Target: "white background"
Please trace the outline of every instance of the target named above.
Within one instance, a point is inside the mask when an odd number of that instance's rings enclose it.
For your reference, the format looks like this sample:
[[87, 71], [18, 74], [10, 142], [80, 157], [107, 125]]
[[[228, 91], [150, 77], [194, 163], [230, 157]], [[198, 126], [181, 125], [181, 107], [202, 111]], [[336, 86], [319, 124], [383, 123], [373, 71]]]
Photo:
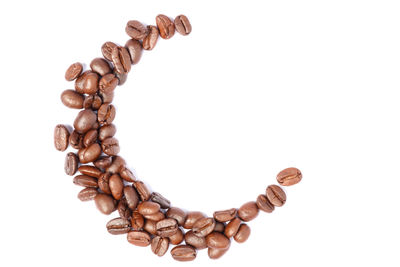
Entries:
[[125, 236], [111, 236], [104, 226], [116, 213], [108, 217], [99, 213], [92, 203], [81, 203], [76, 196], [80, 190], [63, 171], [65, 153], [56, 152], [53, 145], [53, 129], [57, 123], [72, 124], [77, 110], [67, 110], [58, 99], [62, 91], [74, 86], [64, 80], [64, 72], [71, 63], [78, 61], [88, 64], [94, 57], [101, 56], [100, 47], [106, 40], [124, 44], [128, 38], [124, 30], [127, 21], [133, 18], [153, 25], [156, 14], [163, 13], [173, 17], [182, 13], [188, 16], [193, 26], [193, 33], [185, 38], [177, 34], [170, 40], [160, 40], [153, 51], [144, 53], [141, 62], [133, 67], [127, 83], [116, 91], [117, 125], [122, 155], [142, 180], [171, 200], [174, 205], [190, 210], [200, 210], [210, 214], [216, 210], [239, 206], [263, 193], [267, 185], [276, 183], [275, 176], [282, 169], [296, 165], [305, 175], [300, 184], [286, 189], [288, 203], [271, 214], [260, 213], [257, 219], [249, 223], [252, 233], [248, 241], [240, 245], [233, 242], [230, 251], [220, 260], [210, 261], [205, 250], [199, 252], [197, 260], [187, 266], [250, 264], [260, 266], [399, 266], [400, 221], [399, 217], [400, 85], [400, 2], [387, 0], [283, 1], [70, 1], [2, 1], [0, 5], [1, 49], [1, 217], [0, 224], [1, 266], [139, 266], [143, 264], [169, 266], [185, 265], [172, 260], [170, 254], [158, 259], [149, 248], [135, 247], [127, 242]]

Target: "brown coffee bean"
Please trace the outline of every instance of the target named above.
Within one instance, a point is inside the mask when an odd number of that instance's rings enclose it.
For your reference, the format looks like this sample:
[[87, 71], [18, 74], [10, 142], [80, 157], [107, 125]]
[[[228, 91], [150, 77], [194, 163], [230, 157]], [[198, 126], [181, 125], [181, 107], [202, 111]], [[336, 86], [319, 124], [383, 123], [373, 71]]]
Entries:
[[110, 60], [108, 61], [112, 61], [111, 55], [113, 47], [114, 48], [118, 46], [115, 43], [111, 42], [107, 42], [103, 44], [101, 48], [101, 51], [105, 59]]
[[215, 227], [215, 222], [214, 218], [204, 218], [197, 220], [193, 226], [192, 230], [195, 235], [202, 237], [204, 237], [211, 233], [214, 229]]
[[265, 212], [270, 213], [274, 210], [274, 205], [271, 204], [266, 195], [265, 195], [262, 194], [257, 197], [256, 203], [259, 209]]
[[112, 73], [109, 73], [102, 77], [99, 82], [99, 86], [100, 92], [105, 93], [105, 94], [112, 93], [118, 84], [119, 82], [118, 78]]
[[87, 109], [79, 112], [74, 122], [74, 127], [77, 132], [81, 134], [85, 133], [91, 129], [93, 129], [92, 128], [96, 121], [97, 117], [96, 114], [91, 110]]
[[115, 117], [115, 115], [116, 111], [114, 106], [110, 104], [104, 103], [106, 104], [101, 105], [98, 111], [97, 118], [98, 122], [102, 124], [102, 125], [106, 125], [111, 124]]
[[120, 199], [117, 206], [117, 210], [121, 218], [130, 219], [131, 219], [132, 211], [128, 206], [125, 198], [124, 197]]
[[112, 162], [112, 158], [110, 157], [100, 157], [99, 159], [94, 162], [94, 164], [97, 168], [101, 169], [105, 169], [110, 166]]
[[70, 145], [75, 149], [80, 149], [84, 147], [83, 142], [83, 135], [78, 133], [75, 129], [70, 135], [69, 140]]
[[92, 71], [88, 70], [79, 75], [77, 79], [75, 81], [75, 89], [78, 93], [82, 94], [86, 93], [84, 91], [84, 84], [89, 73], [93, 73]]
[[128, 233], [130, 230], [130, 221], [124, 218], [117, 218], [110, 220], [106, 225], [107, 231], [111, 234], [116, 235]]
[[135, 210], [137, 206], [139, 203], [139, 197], [135, 189], [131, 186], [125, 186], [123, 190], [124, 195], [128, 206], [131, 210]]
[[101, 58], [96, 58], [91, 61], [90, 66], [92, 70], [92, 71], [97, 73], [101, 76], [103, 76], [107, 74], [112, 72], [112, 70], [109, 64], [105, 59]]
[[[135, 210], [132, 214], [131, 219], [131, 225], [134, 230], [139, 230], [143, 228], [145, 223], [144, 218], [141, 214], [136, 211]], [[154, 228], [155, 230], [155, 227]]]
[[277, 176], [277, 180], [280, 185], [286, 186], [290, 186], [296, 184], [300, 182], [302, 178], [302, 174], [300, 170], [296, 168], [293, 167], [282, 170]]
[[161, 38], [165, 39], [169, 39], [174, 35], [175, 31], [175, 27], [174, 23], [166, 16], [161, 14], [156, 17], [156, 23], [160, 33]]
[[113, 174], [109, 179], [109, 186], [111, 193], [114, 198], [114, 199], [119, 200], [123, 195], [124, 184], [123, 183], [119, 175], [117, 174]]
[[177, 232], [178, 228], [178, 224], [176, 220], [171, 218], [168, 218], [161, 220], [156, 223], [156, 227], [157, 235], [161, 236], [162, 237], [168, 237], [175, 234]]
[[81, 73], [83, 69], [83, 65], [81, 63], [77, 62], [69, 66], [69, 67], [66, 71], [65, 75], [65, 79], [68, 81], [72, 81], [76, 79]]
[[172, 218], [175, 219], [178, 223], [178, 225], [183, 226], [184, 223], [186, 219], [187, 214], [186, 213], [186, 212], [179, 208], [175, 207], [170, 207], [166, 213], [166, 215], [168, 218]]
[[200, 237], [194, 234], [192, 230], [189, 231], [185, 233], [185, 243], [194, 247], [199, 250], [207, 248], [206, 240], [205, 237]]
[[145, 222], [143, 228], [145, 230], [152, 235], [156, 235], [157, 234], [156, 225], [157, 222], [150, 220], [145, 220]]
[[236, 218], [237, 210], [238, 209], [233, 208], [231, 209], [218, 211], [214, 212], [213, 217], [214, 215], [215, 220], [221, 222], [226, 222], [232, 220], [235, 216]]
[[83, 107], [84, 96], [73, 90], [66, 90], [62, 92], [61, 96], [61, 100], [64, 105], [70, 108], [77, 109], [82, 109]]
[[192, 30], [192, 27], [188, 19], [185, 15], [180, 15], [175, 18], [174, 23], [176, 31], [182, 35], [185, 35], [183, 36], [190, 34]]
[[55, 148], [59, 151], [64, 151], [68, 148], [69, 142], [69, 138], [70, 134], [68, 128], [64, 125], [63, 125], [60, 124], [56, 126], [54, 132], [54, 144]]
[[284, 191], [279, 186], [275, 185], [271, 185], [267, 187], [266, 191], [266, 195], [271, 204], [272, 204], [277, 207], [280, 207], [284, 205], [286, 201], [286, 195]]
[[98, 187], [97, 179], [94, 178], [86, 175], [78, 175], [74, 177], [73, 182], [74, 184], [85, 187], [96, 188]]
[[228, 250], [230, 248], [226, 249], [209, 248], [208, 249], [208, 255], [210, 259], [218, 259], [224, 255]]
[[151, 239], [150, 235], [146, 232], [145, 231], [141, 231], [133, 230], [128, 233], [127, 238], [128, 242], [134, 245], [144, 247], [148, 246], [150, 243]]
[[112, 156], [112, 161], [111, 165], [106, 168], [106, 171], [112, 173], [119, 173], [120, 170], [124, 167], [125, 167], [126, 162], [125, 161], [122, 157], [118, 156], [114, 156], [113, 158]]
[[176, 233], [168, 237], [170, 241], [170, 243], [174, 245], [178, 245], [178, 244], [182, 243], [182, 242], [184, 238], [183, 232], [181, 228], [178, 228]]
[[105, 125], [100, 128], [98, 138], [101, 141], [103, 141], [108, 138], [114, 136], [116, 132], [116, 128], [114, 124], [108, 124], [110, 125]]
[[123, 85], [126, 81], [128, 76], [127, 73], [119, 73], [115, 71], [114, 70], [114, 74], [117, 78], [119, 82], [118, 85]]
[[221, 222], [216, 222], [216, 224], [214, 230], [214, 231], [223, 233], [225, 229], [225, 224]]
[[103, 102], [100, 96], [96, 94], [92, 95], [87, 95], [84, 97], [83, 108], [87, 109], [98, 110], [103, 103]]
[[206, 216], [202, 213], [197, 211], [191, 211], [193, 212], [188, 212], [184, 223], [183, 226], [186, 229], [192, 229], [192, 228], [196, 221], [200, 219], [205, 217]]
[[219, 249], [225, 249], [229, 248], [230, 244], [230, 240], [224, 235], [218, 232], [213, 232], [206, 236], [206, 242], [208, 247]]
[[77, 90], [78, 92], [88, 94], [95, 94], [98, 90], [98, 85], [99, 77], [97, 73], [91, 72], [85, 72], [86, 74], [84, 77], [82, 76], [77, 79], [77, 81], [83, 77], [81, 82], [80, 80], [81, 85], [80, 90], [82, 90], [81, 92]]
[[145, 184], [141, 181], [135, 181], [134, 180], [133, 185], [136, 189], [139, 194], [140, 198], [142, 201], [146, 201], [150, 199], [151, 193], [150, 191]]
[[143, 49], [148, 50], [152, 50], [156, 45], [158, 40], [159, 32], [157, 28], [157, 27], [150, 25], [148, 27], [148, 34], [143, 40]]
[[97, 160], [101, 153], [101, 148], [99, 144], [95, 143], [94, 143], [89, 146], [85, 148], [80, 149], [78, 152], [79, 161], [83, 164], [86, 163], [92, 162], [96, 160]]
[[237, 243], [242, 243], [246, 241], [249, 237], [251, 232], [250, 227], [246, 224], [241, 224], [239, 228], [239, 229], [234, 237], [235, 241], [239, 242]]
[[139, 41], [132, 39], [131, 39], [126, 42], [125, 47], [128, 51], [130, 56], [131, 62], [133, 65], [138, 63], [140, 60], [142, 53], [142, 49], [143, 51], [142, 45]]
[[98, 180], [98, 185], [100, 189], [101, 190], [106, 194], [111, 194], [111, 190], [109, 186], [109, 180], [111, 176], [111, 173], [106, 172], [101, 175]]
[[136, 40], [142, 40], [147, 34], [147, 29], [143, 24], [136, 20], [130, 20], [132, 21], [128, 21], [128, 22], [125, 29], [126, 33], [132, 38]]
[[98, 130], [100, 126], [100, 124], [96, 121], [92, 127], [92, 129]]
[[[136, 178], [132, 172], [126, 167], [122, 167], [124, 168], [121, 168], [119, 172], [122, 179], [124, 179], [124, 180], [129, 182], [133, 182], [137, 179]], [[154, 200], [153, 202], [155, 202]]]
[[119, 143], [117, 139], [113, 137], [110, 137], [102, 141], [102, 149], [104, 153], [110, 156], [116, 156], [120, 151]]
[[144, 218], [158, 222], [159, 221], [165, 219], [165, 216], [163, 212], [159, 211], [153, 214], [148, 214], [144, 215], [143, 214]]
[[96, 129], [90, 129], [84, 136], [83, 141], [83, 145], [86, 147], [90, 146], [92, 144], [97, 140], [97, 136], [98, 134]]
[[159, 204], [160, 205], [162, 209], [166, 209], [170, 207], [170, 201], [168, 200], [159, 193], [155, 192], [154, 191], [151, 195], [150, 200], [154, 202]]
[[111, 54], [113, 65], [114, 63], [115, 71], [118, 73], [128, 73], [131, 69], [131, 63], [130, 56], [126, 48], [124, 47], [114, 47]]
[[78, 194], [78, 199], [82, 201], [89, 201], [94, 199], [98, 193], [97, 189], [96, 188], [92, 188], [88, 187], [81, 190]]
[[197, 254], [196, 249], [191, 246], [187, 245], [180, 245], [175, 247], [171, 250], [171, 254], [174, 259], [178, 261], [191, 261], [195, 259]]
[[94, 198], [96, 206], [99, 210], [101, 212], [104, 214], [108, 215], [112, 213], [115, 209], [115, 202], [113, 198], [111, 196], [104, 194], [98, 193], [100, 194], [97, 194], [95, 198]]
[[246, 222], [250, 221], [257, 217], [259, 212], [259, 210], [255, 202], [251, 201], [244, 204], [239, 208], [238, 213], [238, 217], [242, 220]]
[[155, 237], [154, 237], [151, 243], [151, 249], [153, 253], [160, 257], [164, 255], [168, 250], [169, 245], [169, 241], [168, 238], [157, 236]]
[[157, 203], [148, 201], [144, 201], [140, 203], [137, 208], [138, 208], [138, 212], [143, 215], [146, 215], [153, 214], [159, 211], [160, 209], [160, 205]]
[[85, 175], [93, 177], [98, 178], [102, 175], [102, 172], [97, 168], [93, 166], [87, 165], [83, 165], [78, 168], [79, 172]]
[[65, 160], [64, 169], [66, 174], [71, 176], [75, 174], [77, 172], [79, 159], [75, 153], [70, 152], [68, 153], [67, 154]]
[[226, 226], [224, 232], [225, 236], [227, 236], [229, 238], [233, 237], [237, 232], [240, 226], [241, 222], [242, 221], [238, 218], [235, 218], [229, 222]]

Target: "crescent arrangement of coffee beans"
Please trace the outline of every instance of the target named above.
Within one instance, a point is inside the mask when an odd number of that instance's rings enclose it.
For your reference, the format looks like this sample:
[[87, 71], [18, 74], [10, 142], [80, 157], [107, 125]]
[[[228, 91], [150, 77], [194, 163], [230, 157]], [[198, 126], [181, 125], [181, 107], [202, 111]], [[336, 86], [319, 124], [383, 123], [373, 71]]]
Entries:
[[[175, 246], [170, 250], [173, 259], [180, 261], [190, 261], [195, 259], [198, 250], [207, 249], [210, 259], [220, 258], [228, 251], [232, 239], [239, 243], [245, 242], [249, 237], [251, 231], [248, 222], [256, 218], [260, 210], [267, 213], [273, 212], [275, 208], [283, 206], [286, 201], [286, 194], [279, 185], [269, 185], [264, 192], [252, 201], [248, 202], [237, 208], [215, 211], [211, 217], [199, 211], [188, 211], [171, 205], [170, 201], [159, 193], [153, 192], [128, 169], [125, 161], [119, 154], [120, 149], [118, 140], [114, 136], [117, 130], [113, 122], [117, 111], [112, 104], [115, 87], [125, 82], [132, 66], [139, 63], [143, 50], [152, 50], [160, 37], [164, 39], [170, 39], [177, 32], [185, 36], [191, 33], [192, 27], [187, 17], [181, 14], [173, 20], [164, 15], [157, 15], [155, 25], [146, 26], [135, 20], [128, 21], [125, 30], [130, 38], [123, 47], [108, 41], [101, 46], [103, 57], [93, 59], [88, 70], [84, 70], [82, 63], [74, 63], [66, 70], [65, 77], [66, 81], [74, 81], [74, 89], [62, 91], [61, 100], [66, 107], [79, 110], [72, 127], [60, 124], [54, 128], [54, 145], [57, 150], [64, 151], [70, 146], [77, 151], [67, 153], [64, 168], [66, 175], [74, 176], [73, 183], [84, 188], [77, 195], [82, 202], [94, 200], [96, 208], [102, 213], [108, 215], [118, 210], [119, 216], [109, 221], [106, 225], [107, 232], [114, 235], [126, 234], [128, 243], [142, 247], [150, 246], [153, 253], [159, 256], [165, 255], [171, 246]], [[303, 174], [296, 168], [287, 168], [277, 174], [277, 182], [283, 186], [291, 186], [301, 181]]]

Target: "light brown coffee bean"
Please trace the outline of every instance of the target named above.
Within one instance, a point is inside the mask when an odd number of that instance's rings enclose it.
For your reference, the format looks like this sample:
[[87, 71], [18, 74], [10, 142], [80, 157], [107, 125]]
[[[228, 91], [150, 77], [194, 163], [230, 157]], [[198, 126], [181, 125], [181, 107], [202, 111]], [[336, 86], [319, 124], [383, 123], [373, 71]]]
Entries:
[[155, 26], [149, 25], [148, 28], [148, 34], [143, 40], [143, 49], [148, 50], [152, 50], [156, 45], [158, 40], [159, 32], [157, 28]]
[[102, 149], [104, 153], [110, 156], [116, 156], [120, 151], [119, 143], [117, 139], [113, 137], [110, 137], [102, 141]]
[[136, 20], [130, 20], [132, 21], [128, 21], [128, 22], [125, 29], [126, 33], [132, 38], [136, 40], [142, 40], [147, 34], [147, 29], [143, 24]]
[[251, 201], [244, 204], [238, 209], [238, 217], [242, 220], [246, 222], [247, 222], [252, 220], [258, 216], [259, 210], [255, 202]]
[[257, 197], [256, 203], [259, 209], [265, 212], [270, 213], [274, 210], [274, 205], [271, 204], [266, 195], [265, 195], [262, 194]]
[[101, 105], [98, 111], [97, 118], [98, 122], [102, 125], [106, 125], [111, 124], [115, 117], [115, 115], [116, 111], [114, 106], [110, 104], [106, 103]]
[[138, 208], [138, 212], [143, 215], [146, 215], [153, 214], [159, 211], [160, 209], [160, 205], [157, 203], [148, 201], [144, 201], [140, 203], [137, 208]]
[[84, 96], [73, 90], [66, 90], [62, 92], [61, 96], [61, 100], [64, 105], [70, 108], [77, 109], [82, 109], [83, 107]]
[[128, 242], [134, 245], [144, 247], [150, 245], [151, 238], [149, 234], [147, 232], [143, 231], [141, 231], [133, 230], [128, 233], [127, 238]]
[[77, 172], [78, 168], [78, 164], [79, 160], [76, 154], [72, 152], [68, 152], [66, 156], [64, 165], [64, 169], [66, 174], [71, 176], [75, 174]]
[[241, 224], [234, 238], [236, 242], [241, 243], [245, 242], [249, 237], [251, 232], [250, 227], [246, 224]]
[[161, 38], [165, 39], [169, 39], [174, 35], [175, 31], [175, 26], [173, 22], [165, 15], [164, 15], [161, 14], [156, 17], [156, 23], [160, 33]]
[[214, 230], [214, 231], [223, 233], [225, 229], [225, 224], [221, 222], [216, 222], [216, 224]]
[[192, 230], [189, 231], [185, 233], [185, 243], [194, 247], [199, 250], [207, 248], [207, 245], [205, 237], [200, 237], [194, 234]]
[[145, 222], [143, 228], [144, 230], [153, 235], [156, 235], [157, 233], [156, 224], [157, 222], [150, 220], [145, 220]]
[[83, 134], [90, 130], [92, 128], [96, 121], [97, 118], [96, 114], [91, 110], [87, 109], [79, 112], [74, 122], [74, 127], [77, 132], [81, 134]]
[[[112, 93], [115, 89], [119, 82], [118, 78], [112, 73], [109, 73], [102, 77], [99, 82], [99, 89], [101, 93], [107, 94]], [[106, 102], [112, 102], [110, 101], [103, 101]]]
[[64, 151], [68, 148], [69, 142], [69, 138], [70, 134], [68, 128], [64, 125], [63, 125], [60, 124], [56, 126], [54, 132], [54, 144], [55, 148], [59, 151]]
[[150, 191], [145, 184], [141, 181], [137, 181], [139, 180], [133, 182], [133, 185], [136, 189], [139, 194], [140, 198], [142, 201], [146, 201], [150, 199], [151, 193]]
[[[124, 168], [121, 168], [119, 172], [122, 179], [123, 179], [128, 182], [132, 182], [136, 181], [136, 177], [134, 175], [127, 167], [122, 167]], [[153, 202], [155, 202], [154, 200]]]
[[143, 51], [142, 45], [139, 41], [132, 39], [131, 39], [126, 42], [125, 47], [128, 51], [131, 59], [131, 62], [133, 65], [138, 63], [140, 60], [142, 53], [142, 49]]
[[186, 216], [187, 216], [186, 212], [179, 208], [175, 207], [170, 207], [166, 213], [166, 215], [168, 218], [172, 218], [175, 219], [178, 223], [178, 225], [183, 226], [184, 222], [185, 224]]
[[95, 167], [99, 168], [100, 169], [105, 169], [110, 166], [112, 162], [112, 158], [107, 156], [108, 157], [101, 157], [97, 160], [94, 163]]
[[91, 177], [100, 178], [100, 177], [102, 174], [101, 170], [93, 166], [87, 165], [83, 165], [78, 168], [78, 171], [84, 175], [91, 176]]
[[90, 129], [84, 136], [83, 141], [83, 145], [86, 147], [90, 146], [92, 144], [97, 140], [97, 136], [98, 134], [96, 129]]
[[196, 221], [200, 219], [205, 217], [206, 216], [202, 213], [197, 211], [191, 211], [193, 212], [188, 212], [184, 223], [183, 226], [186, 229], [192, 229], [192, 228]]
[[168, 200], [159, 193], [155, 192], [154, 191], [151, 195], [150, 200], [159, 204], [160, 204], [161, 208], [164, 209], [168, 209], [170, 206], [170, 201]]
[[185, 35], [183, 36], [190, 34], [192, 30], [192, 27], [188, 19], [185, 15], [180, 15], [175, 18], [174, 23], [176, 31], [182, 35]]
[[165, 219], [165, 214], [160, 211], [157, 212], [153, 214], [142, 215], [147, 219], [152, 220], [157, 222], [161, 220]]
[[299, 183], [302, 179], [302, 174], [300, 170], [296, 168], [293, 167], [282, 170], [277, 176], [277, 180], [279, 184], [285, 186], [290, 186]]
[[82, 201], [89, 201], [94, 199], [98, 193], [97, 189], [96, 188], [92, 188], [88, 187], [81, 190], [78, 194], [78, 199]]
[[237, 210], [238, 209], [233, 208], [231, 209], [218, 211], [214, 212], [213, 217], [214, 215], [215, 220], [221, 222], [226, 222], [232, 220], [235, 216], [236, 218]]
[[175, 247], [171, 250], [171, 254], [174, 259], [178, 261], [191, 261], [195, 259], [197, 254], [196, 250], [194, 247], [187, 245], [180, 245]]
[[130, 219], [131, 219], [132, 214], [132, 210], [128, 207], [126, 200], [123, 196], [119, 201], [117, 206], [117, 210], [121, 218]]
[[197, 220], [193, 226], [192, 230], [195, 235], [202, 237], [204, 237], [211, 233], [214, 229], [215, 227], [215, 222], [214, 218], [204, 218]]
[[118, 235], [128, 233], [130, 230], [130, 221], [124, 218], [115, 218], [111, 220], [106, 224], [107, 231], [111, 234], [116, 235]]
[[94, 178], [86, 175], [78, 175], [74, 177], [73, 182], [74, 184], [85, 187], [96, 188], [98, 187], [97, 179]]
[[126, 48], [124, 47], [114, 47], [111, 54], [113, 65], [114, 63], [115, 71], [118, 73], [128, 73], [131, 69], [131, 63], [130, 56]]
[[172, 235], [168, 237], [170, 241], [171, 244], [173, 245], [177, 245], [181, 243], [182, 243], [183, 239], [184, 239], [184, 235], [182, 229], [180, 228], [178, 228], [175, 234]]
[[112, 156], [112, 161], [111, 165], [106, 168], [106, 171], [112, 173], [119, 173], [120, 170], [124, 167], [125, 167], [126, 162], [125, 161], [122, 157], [118, 156], [114, 156], [113, 158]]
[[70, 145], [75, 149], [80, 149], [84, 147], [83, 142], [83, 135], [78, 133], [75, 129], [70, 135], [69, 140]]
[[92, 162], [96, 160], [97, 160], [101, 153], [101, 148], [99, 144], [95, 143], [87, 147], [79, 150], [78, 153], [79, 160], [82, 164]]
[[168, 218], [161, 220], [156, 223], [156, 227], [157, 235], [161, 236], [162, 237], [168, 237], [173, 235], [177, 232], [178, 228], [178, 224], [176, 220], [171, 218]]
[[101, 58], [96, 58], [91, 61], [90, 66], [92, 70], [92, 71], [97, 73], [101, 76], [103, 76], [107, 74], [112, 72], [112, 70], [109, 64], [105, 59]]
[[237, 232], [240, 226], [241, 222], [242, 221], [238, 218], [235, 218], [229, 222], [226, 226], [224, 232], [225, 236], [227, 236], [229, 238], [233, 237]]
[[218, 249], [225, 249], [229, 248], [230, 244], [230, 240], [224, 235], [218, 232], [213, 232], [208, 235], [207, 234], [206, 240], [207, 246], [210, 247]]
[[107, 42], [103, 44], [101, 48], [102, 53], [105, 59], [109, 60], [107, 61], [112, 61], [112, 59], [111, 55], [112, 51], [117, 45], [115, 43], [111, 42]]
[[168, 238], [157, 236], [155, 237], [154, 237], [151, 243], [151, 249], [153, 253], [160, 257], [164, 255], [168, 250], [169, 245], [169, 241]]
[[117, 174], [113, 174], [109, 179], [109, 186], [111, 193], [114, 198], [114, 199], [119, 200], [123, 195], [124, 184], [123, 183], [119, 175]]
[[284, 191], [279, 186], [275, 185], [271, 185], [267, 187], [266, 191], [266, 195], [271, 204], [272, 204], [277, 207], [280, 207], [284, 205], [286, 201], [286, 195]]
[[230, 248], [226, 249], [223, 249], [211, 248], [212, 247], [208, 248], [208, 255], [210, 259], [218, 259], [222, 257], [228, 250]]
[[124, 195], [128, 206], [131, 210], [135, 210], [137, 206], [139, 203], [139, 197], [135, 189], [131, 186], [125, 186], [123, 190]]
[[103, 102], [100, 96], [96, 94], [92, 94], [94, 95], [87, 95], [84, 97], [83, 108], [87, 109], [98, 110], [103, 103]]
[[65, 79], [68, 81], [72, 81], [76, 79], [82, 72], [83, 68], [83, 66], [81, 63], [77, 62], [71, 65], [70, 65], [66, 71], [65, 75]]
[[139, 213], [137, 211], [133, 211], [132, 213], [131, 220], [131, 225], [134, 230], [139, 230], [143, 228], [145, 223], [144, 217]]
[[114, 199], [110, 196], [105, 194], [98, 193], [100, 194], [97, 194], [95, 198], [94, 198], [96, 206], [99, 210], [101, 212], [104, 214], [108, 215], [112, 213], [115, 209], [116, 208]]

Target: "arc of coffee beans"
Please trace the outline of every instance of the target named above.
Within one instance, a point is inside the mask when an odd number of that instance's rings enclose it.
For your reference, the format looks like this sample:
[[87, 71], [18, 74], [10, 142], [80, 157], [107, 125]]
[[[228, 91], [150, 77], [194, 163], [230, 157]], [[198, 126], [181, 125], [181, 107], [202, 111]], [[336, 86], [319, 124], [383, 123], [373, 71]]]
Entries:
[[[64, 169], [66, 174], [72, 176], [79, 172], [72, 181], [83, 188], [77, 196], [82, 201], [94, 201], [99, 211], [107, 215], [117, 210], [120, 216], [111, 220], [106, 225], [107, 231], [114, 235], [126, 234], [128, 243], [143, 247], [150, 246], [153, 253], [159, 256], [165, 255], [171, 245], [175, 246], [170, 251], [173, 258], [179, 261], [190, 261], [196, 258], [198, 250], [208, 249], [208, 256], [212, 259], [220, 258], [228, 251], [232, 239], [239, 243], [245, 242], [249, 237], [251, 231], [247, 223], [257, 217], [260, 210], [267, 213], [273, 212], [275, 208], [284, 205], [286, 201], [286, 193], [277, 185], [271, 185], [253, 201], [247, 202], [240, 207], [217, 211], [210, 217], [198, 211], [186, 211], [177, 207], [172, 207], [170, 201], [159, 193], [150, 191], [144, 183], [136, 178], [128, 168], [124, 159], [118, 155], [120, 150], [118, 141], [114, 136], [117, 130], [113, 122], [116, 112], [112, 102], [115, 88], [125, 82], [132, 67], [140, 61], [143, 50], [152, 50], [156, 46], [159, 36], [164, 39], [171, 39], [174, 35], [175, 31], [185, 36], [191, 33], [192, 27], [186, 15], [179, 15], [173, 21], [167, 15], [157, 15], [155, 25], [145, 26], [137, 20], [130, 20], [125, 29], [130, 38], [123, 47], [110, 41], [103, 44], [101, 50], [104, 58], [95, 58], [90, 64], [90, 69], [84, 71], [82, 63], [77, 62], [72, 64], [65, 73], [65, 80], [75, 82], [74, 89], [65, 90], [61, 95], [61, 102], [69, 108], [81, 110], [74, 121], [72, 133], [66, 125], [56, 125], [54, 132], [54, 145], [57, 150], [64, 151], [70, 146], [78, 151], [66, 153]], [[301, 181], [302, 173], [296, 168], [288, 168], [277, 174], [277, 180], [280, 185], [291, 186]]]

